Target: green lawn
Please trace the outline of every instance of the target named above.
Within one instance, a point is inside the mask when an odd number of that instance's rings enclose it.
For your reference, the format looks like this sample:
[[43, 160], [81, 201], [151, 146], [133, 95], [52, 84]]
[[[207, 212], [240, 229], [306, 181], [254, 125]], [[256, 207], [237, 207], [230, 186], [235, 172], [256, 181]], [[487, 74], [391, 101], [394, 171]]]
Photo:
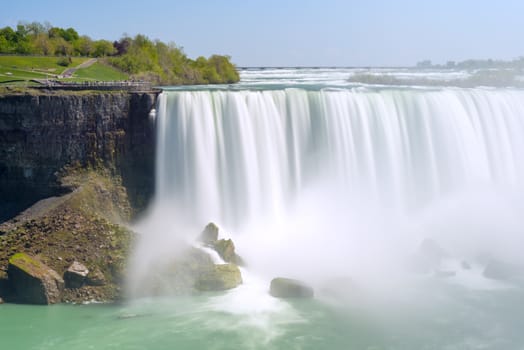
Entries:
[[[72, 57], [72, 63], [67, 67], [60, 66], [58, 63], [62, 57], [50, 56], [20, 56], [8, 55], [6, 56], [0, 56], [0, 83], [10, 84], [14, 81], [27, 81], [33, 79], [45, 79], [47, 78], [56, 80], [58, 75], [64, 72], [66, 69], [75, 67], [80, 64], [89, 59], [84, 57]], [[110, 66], [100, 62], [96, 63], [86, 68], [80, 69], [75, 72], [71, 78], [63, 79], [65, 81], [114, 81], [127, 80], [130, 76]]]
[[99, 81], [115, 81], [126, 80], [130, 77], [111, 66], [98, 62], [97, 62], [92, 65], [88, 67], [77, 70], [73, 75], [73, 80], [86, 81], [92, 80]]
[[8, 68], [0, 67], [0, 82], [3, 82], [15, 80], [21, 80], [42, 79], [46, 79], [46, 77], [53, 79], [55, 75], [53, 74], [48, 74], [37, 71], [24, 70]]
[[[43, 73], [59, 74], [67, 68], [59, 65], [58, 62], [61, 57], [51, 56], [15, 56], [8, 55], [4, 56], [0, 56], [0, 69], [15, 69], [31, 71], [39, 71]], [[80, 64], [88, 59], [84, 57], [73, 57], [70, 67], [73, 67]]]

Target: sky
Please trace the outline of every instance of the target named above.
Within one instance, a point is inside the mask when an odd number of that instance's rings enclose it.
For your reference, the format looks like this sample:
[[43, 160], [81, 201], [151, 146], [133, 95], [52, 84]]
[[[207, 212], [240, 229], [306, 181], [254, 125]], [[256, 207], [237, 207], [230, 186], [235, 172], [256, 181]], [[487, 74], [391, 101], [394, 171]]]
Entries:
[[166, 42], [173, 42], [182, 47], [189, 57], [206, 56], [213, 54], [228, 54], [238, 66], [410, 66], [419, 61], [429, 59], [436, 63], [444, 63], [449, 60], [459, 61], [472, 58], [513, 59], [524, 55], [524, 0], [287, 0], [157, 0], [153, 1], [111, 0], [68, 1], [60, 0], [0, 0], [0, 27], [15, 26], [20, 21], [49, 21], [53, 26], [74, 28], [82, 35], [87, 35], [94, 39], [118, 40], [124, 33], [133, 36], [139, 33]]

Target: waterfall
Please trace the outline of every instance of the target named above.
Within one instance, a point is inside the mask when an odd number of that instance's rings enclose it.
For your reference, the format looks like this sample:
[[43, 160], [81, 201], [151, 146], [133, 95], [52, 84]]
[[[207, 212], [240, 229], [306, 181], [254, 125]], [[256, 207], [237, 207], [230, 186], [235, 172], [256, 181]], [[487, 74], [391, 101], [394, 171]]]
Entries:
[[[456, 261], [475, 261], [480, 253], [524, 265], [520, 247], [524, 244], [522, 211], [524, 207], [524, 91], [505, 89], [469, 89], [373, 88], [369, 87], [308, 89], [283, 87], [279, 89], [195, 89], [164, 91], [159, 97], [156, 121], [157, 133], [156, 194], [150, 215], [137, 230], [146, 232], [135, 253], [135, 263], [147, 273], [148, 262], [163, 256], [167, 261], [178, 245], [177, 239], [192, 241], [209, 221], [221, 226], [221, 237], [233, 238], [238, 251], [248, 263], [250, 271], [266, 278], [282, 275], [300, 278], [316, 283], [330, 276], [349, 276], [372, 283], [393, 282], [425, 238], [436, 239]], [[373, 290], [390, 290], [390, 286], [380, 286]]]
[[183, 214], [201, 222], [215, 220], [234, 227], [257, 217], [271, 218], [280, 216], [308, 186], [322, 182], [335, 189], [338, 195], [349, 200], [364, 199], [403, 211], [423, 208], [434, 200], [467, 188], [490, 187], [516, 188], [522, 186], [524, 170], [524, 91], [514, 90], [462, 89], [423, 90], [419, 89], [388, 89], [376, 90], [364, 88], [310, 91], [295, 88], [269, 91], [165, 91], [159, 98], [157, 165], [157, 200], [163, 202], [176, 201]]

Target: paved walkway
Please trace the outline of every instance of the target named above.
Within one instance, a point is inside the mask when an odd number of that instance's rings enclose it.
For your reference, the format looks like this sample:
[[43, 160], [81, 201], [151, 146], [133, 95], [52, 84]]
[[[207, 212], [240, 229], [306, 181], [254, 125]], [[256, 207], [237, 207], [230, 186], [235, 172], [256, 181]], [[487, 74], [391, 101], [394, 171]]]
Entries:
[[68, 78], [72, 76], [76, 70], [80, 69], [81, 68], [86, 68], [97, 62], [97, 58], [92, 58], [87, 60], [81, 64], [75, 67], [71, 68], [69, 68], [62, 73], [61, 76], [65, 78]]

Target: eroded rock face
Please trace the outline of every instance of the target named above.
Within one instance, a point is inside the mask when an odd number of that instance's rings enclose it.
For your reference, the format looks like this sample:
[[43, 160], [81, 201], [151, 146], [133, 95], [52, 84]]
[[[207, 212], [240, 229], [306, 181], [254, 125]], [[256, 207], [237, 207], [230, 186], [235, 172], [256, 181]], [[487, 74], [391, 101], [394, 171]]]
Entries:
[[313, 288], [298, 280], [286, 278], [275, 278], [271, 281], [270, 288], [270, 294], [275, 297], [280, 298], [311, 298], [314, 296], [314, 292]]
[[236, 287], [242, 283], [242, 277], [239, 268], [234, 264], [219, 264], [214, 266], [214, 268], [201, 274], [195, 284], [195, 289], [202, 291], [217, 291], [231, 289]]
[[61, 296], [64, 286], [64, 282], [58, 273], [47, 266], [35, 258], [23, 253], [17, 253], [9, 259], [8, 271], [9, 281], [15, 292], [17, 302], [33, 304], [53, 304], [61, 301]]
[[153, 192], [154, 166], [154, 130], [149, 121], [149, 112], [155, 105], [156, 93], [114, 93], [66, 93], [10, 95], [0, 96], [0, 210], [0, 220], [9, 218], [31, 203], [39, 199], [62, 193], [63, 189], [57, 179], [55, 173], [67, 164], [76, 163], [83, 165], [102, 163], [120, 173], [130, 196], [136, 206], [145, 205]]
[[79, 288], [83, 286], [87, 276], [88, 276], [89, 271], [87, 267], [77, 261], [74, 261], [65, 272], [64, 275], [65, 286], [68, 288]]

